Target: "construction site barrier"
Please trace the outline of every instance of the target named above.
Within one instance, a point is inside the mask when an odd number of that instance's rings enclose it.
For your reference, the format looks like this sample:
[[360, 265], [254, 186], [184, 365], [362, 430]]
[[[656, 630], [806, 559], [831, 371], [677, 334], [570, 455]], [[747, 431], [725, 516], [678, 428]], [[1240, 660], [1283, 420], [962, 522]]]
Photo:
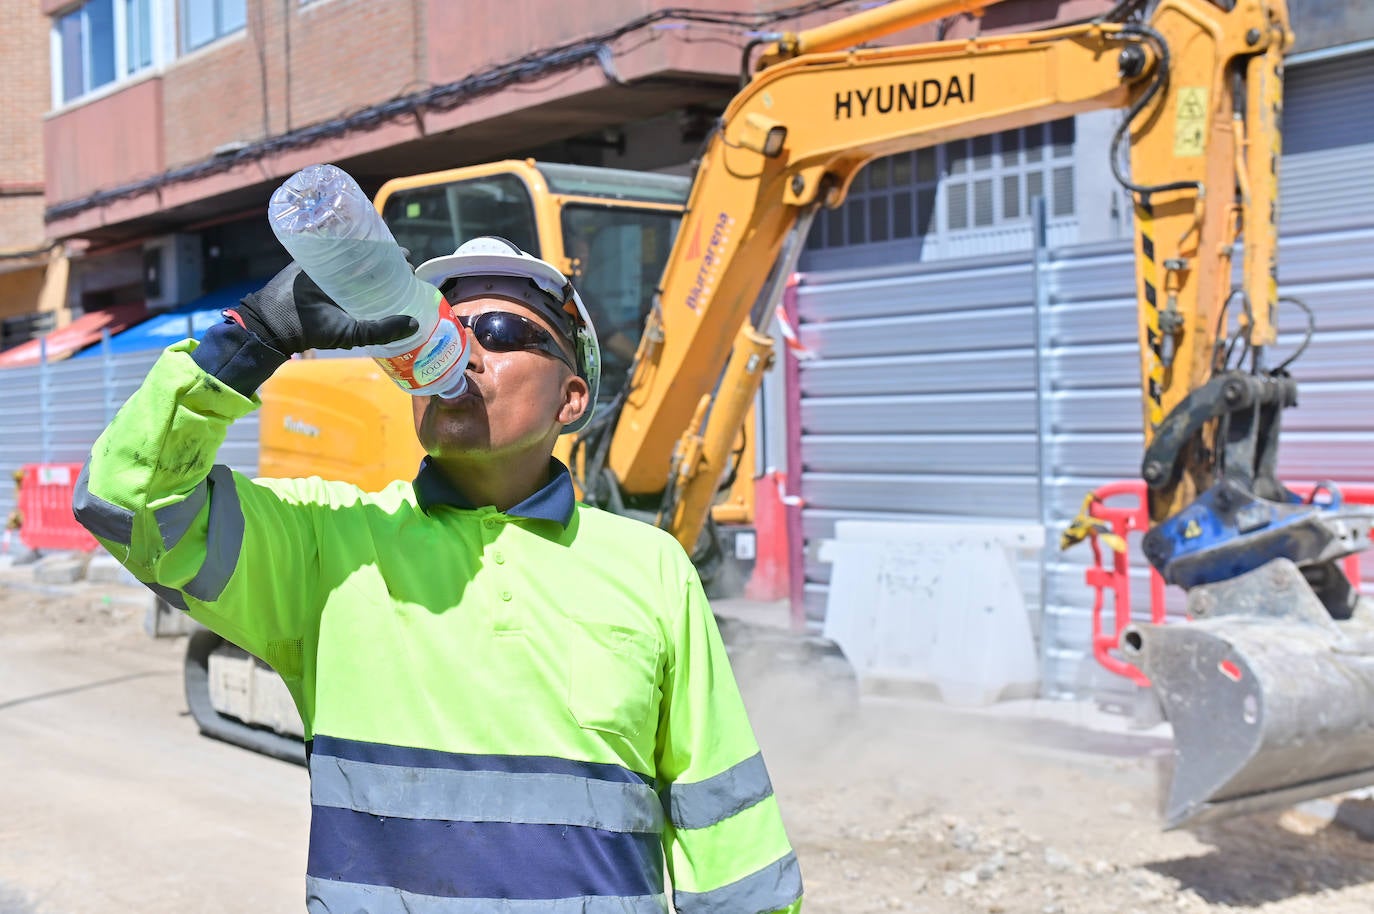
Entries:
[[797, 499], [786, 494], [786, 474], [771, 468], [755, 481], [754, 510], [754, 524], [757, 537], [757, 551], [753, 571], [745, 589], [747, 599], [770, 601], [785, 599], [789, 594], [791, 550], [787, 519], [787, 507]]
[[[1121, 634], [1133, 622], [1130, 586], [1130, 550], [1119, 552], [1112, 550], [1111, 568], [1104, 566], [1099, 536], [1089, 536], [1094, 564], [1085, 571], [1085, 582], [1095, 590], [1091, 621], [1093, 655], [1101, 667], [1147, 688], [1151, 682], [1141, 670], [1121, 657], [1118, 651]], [[1093, 492], [1089, 514], [1110, 524], [1110, 531], [1125, 540], [1130, 533], [1144, 533], [1149, 527], [1147, 488], [1144, 480], [1124, 480], [1103, 485]], [[1164, 624], [1166, 620], [1165, 583], [1156, 570], [1150, 568], [1149, 615], [1151, 624]], [[1374, 506], [1374, 486], [1335, 486], [1344, 502]], [[1342, 560], [1344, 570], [1352, 585], [1359, 590], [1361, 578], [1360, 556], [1357, 552]], [[1286, 487], [1301, 499], [1310, 500], [1317, 491], [1330, 491], [1330, 484], [1293, 484]], [[1108, 592], [1112, 598], [1111, 623], [1107, 625], [1105, 603]]]
[[75, 486], [83, 464], [77, 463], [25, 464], [19, 487], [18, 509], [20, 539], [28, 548], [36, 550], [95, 550], [99, 545], [92, 535], [75, 520], [72, 504]]

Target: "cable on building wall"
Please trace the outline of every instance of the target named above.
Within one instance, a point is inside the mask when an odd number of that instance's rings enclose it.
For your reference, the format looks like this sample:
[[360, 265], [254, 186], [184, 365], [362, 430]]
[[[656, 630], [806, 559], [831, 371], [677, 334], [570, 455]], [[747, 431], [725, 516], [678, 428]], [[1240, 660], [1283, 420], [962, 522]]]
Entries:
[[51, 256], [59, 245], [49, 242], [40, 246], [32, 248], [6, 251], [0, 250], [0, 261], [15, 260], [34, 260], [38, 258]]
[[236, 144], [211, 158], [169, 170], [157, 176], [108, 189], [49, 207], [44, 214], [48, 222], [66, 218], [93, 208], [151, 193], [172, 184], [207, 177], [248, 163], [357, 131], [370, 131], [396, 119], [432, 111], [447, 111], [513, 84], [537, 80], [553, 72], [578, 66], [590, 61], [596, 62], [613, 82], [622, 83], [615, 69], [609, 45], [627, 35], [669, 22], [679, 22], [728, 27], [741, 30], [740, 38], [758, 38], [752, 33], [769, 25], [856, 2], [852, 0], [812, 0], [766, 12], [707, 11], [681, 7], [667, 8], [643, 15], [609, 31], [542, 49], [452, 82], [407, 93], [335, 118], [253, 142]]

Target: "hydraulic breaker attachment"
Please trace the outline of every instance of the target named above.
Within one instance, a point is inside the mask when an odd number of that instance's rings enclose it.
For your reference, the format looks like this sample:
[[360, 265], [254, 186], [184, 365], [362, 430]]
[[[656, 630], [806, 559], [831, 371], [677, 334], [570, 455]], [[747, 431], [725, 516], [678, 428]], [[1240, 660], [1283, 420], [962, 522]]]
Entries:
[[[1168, 583], [1187, 588], [1231, 578], [1252, 570], [1276, 558], [1290, 558], [1301, 566], [1318, 565], [1369, 548], [1374, 509], [1364, 505], [1347, 505], [1335, 486], [1322, 487], [1330, 500], [1323, 503], [1302, 501], [1295, 496], [1283, 502], [1260, 497], [1236, 480], [1227, 477], [1202, 493], [1193, 503], [1149, 531], [1142, 540], [1143, 552]], [[1333, 616], [1344, 617], [1349, 612], [1332, 606]]]
[[1336, 619], [1313, 585], [1328, 595], [1354, 593], [1335, 561], [1300, 568], [1284, 557], [1228, 580], [1198, 585], [1188, 592], [1189, 624], [1131, 626], [1123, 632], [1120, 650], [1146, 673], [1174, 731], [1174, 771], [1163, 813], [1167, 829], [1285, 805], [1374, 784], [1374, 608], [1363, 598], [1348, 596], [1344, 618]]

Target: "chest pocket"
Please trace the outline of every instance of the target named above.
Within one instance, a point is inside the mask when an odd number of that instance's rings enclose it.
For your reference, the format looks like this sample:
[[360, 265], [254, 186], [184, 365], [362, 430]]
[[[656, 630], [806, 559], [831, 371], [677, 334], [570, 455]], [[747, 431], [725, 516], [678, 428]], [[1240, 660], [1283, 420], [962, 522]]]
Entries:
[[660, 654], [658, 640], [643, 631], [605, 623], [583, 622], [576, 626], [568, 644], [569, 690], [569, 707], [581, 727], [633, 738], [652, 728], [656, 719]]

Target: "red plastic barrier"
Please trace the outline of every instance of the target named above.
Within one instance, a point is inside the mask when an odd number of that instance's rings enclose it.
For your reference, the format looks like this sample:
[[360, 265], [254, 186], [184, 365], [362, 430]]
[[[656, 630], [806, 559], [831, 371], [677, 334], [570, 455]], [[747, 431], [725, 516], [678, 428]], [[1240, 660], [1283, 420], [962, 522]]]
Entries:
[[[1103, 566], [1099, 537], [1091, 536], [1090, 541], [1094, 563], [1085, 573], [1085, 581], [1095, 590], [1092, 614], [1092, 644], [1094, 657], [1107, 670], [1130, 679], [1140, 685], [1149, 686], [1149, 679], [1136, 667], [1115, 655], [1123, 630], [1132, 623], [1129, 553], [1112, 552], [1113, 560], [1110, 570]], [[1106, 484], [1094, 492], [1090, 514], [1111, 524], [1111, 531], [1124, 539], [1132, 532], [1144, 532], [1149, 526], [1146, 486], [1141, 479]], [[1153, 624], [1163, 624], [1166, 618], [1164, 581], [1155, 570], [1150, 570], [1150, 619]], [[1337, 486], [1343, 501], [1354, 504], [1374, 504], [1374, 486]], [[1361, 578], [1360, 555], [1356, 553], [1343, 559], [1343, 567], [1352, 585], [1358, 589]], [[1310, 500], [1319, 487], [1312, 484], [1293, 484], [1286, 487], [1301, 498]], [[1109, 590], [1113, 597], [1112, 631], [1104, 630], [1105, 595]], [[1134, 497], [1134, 504], [1129, 507], [1106, 505], [1108, 499]]]
[[[1149, 686], [1149, 679], [1137, 667], [1116, 655], [1122, 631], [1132, 623], [1129, 565], [1129, 552], [1111, 551], [1113, 562], [1110, 571], [1102, 565], [1102, 546], [1096, 535], [1089, 537], [1094, 565], [1085, 571], [1085, 581], [1095, 590], [1092, 614], [1092, 648], [1095, 659], [1108, 671], [1128, 678], [1142, 686]], [[1125, 540], [1129, 533], [1147, 531], [1150, 522], [1144, 480], [1132, 480], [1106, 484], [1095, 491], [1089, 513], [1108, 522], [1113, 533]], [[1165, 622], [1164, 583], [1158, 572], [1150, 570], [1150, 617], [1153, 624]], [[1105, 594], [1109, 589], [1113, 598], [1113, 629], [1109, 632], [1104, 630], [1104, 614]], [[1107, 499], [1134, 497], [1134, 505], [1127, 507], [1106, 505]]]
[[757, 539], [757, 550], [754, 568], [745, 589], [745, 596], [750, 599], [770, 601], [784, 599], [789, 593], [791, 551], [788, 532], [787, 517], [786, 474], [770, 469], [755, 481], [754, 520]]
[[77, 523], [73, 513], [72, 504], [75, 485], [82, 466], [78, 463], [26, 464], [20, 485], [18, 509], [21, 516], [20, 540], [31, 549], [94, 551], [99, 545], [92, 535]]

